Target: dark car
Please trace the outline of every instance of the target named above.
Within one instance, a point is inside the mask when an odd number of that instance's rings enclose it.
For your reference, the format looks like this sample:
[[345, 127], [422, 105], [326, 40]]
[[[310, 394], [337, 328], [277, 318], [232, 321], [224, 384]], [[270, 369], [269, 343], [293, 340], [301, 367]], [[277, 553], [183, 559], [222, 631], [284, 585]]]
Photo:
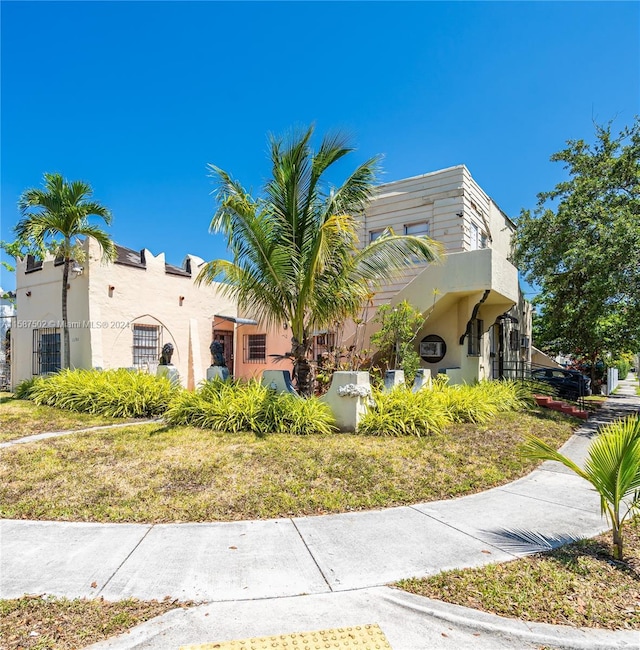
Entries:
[[575, 400], [581, 397], [591, 395], [591, 380], [579, 371], [554, 368], [542, 368], [532, 371], [532, 380], [546, 383], [553, 387], [556, 394], [560, 397]]

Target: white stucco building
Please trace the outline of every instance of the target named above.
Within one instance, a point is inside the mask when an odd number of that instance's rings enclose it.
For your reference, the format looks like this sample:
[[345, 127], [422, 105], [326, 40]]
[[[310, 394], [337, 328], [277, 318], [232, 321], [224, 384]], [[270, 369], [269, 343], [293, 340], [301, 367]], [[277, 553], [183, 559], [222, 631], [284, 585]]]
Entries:
[[[446, 373], [452, 383], [523, 375], [531, 364], [531, 308], [520, 292], [517, 268], [509, 261], [515, 224], [475, 182], [466, 167], [462, 165], [382, 185], [362, 220], [360, 234], [362, 244], [372, 241], [390, 227], [398, 234], [425, 234], [442, 243], [445, 253], [442, 264], [418, 264], [382, 287], [355, 337], [355, 326], [346, 327], [342, 342], [331, 332], [319, 333], [314, 342], [314, 356], [334, 344], [357, 343], [366, 349], [374, 324], [376, 306], [406, 300], [421, 310], [427, 320], [415, 343], [425, 369]], [[166, 263], [164, 255], [118, 247], [117, 262], [102, 265], [98, 245], [85, 242], [86, 260], [70, 275], [68, 296], [72, 367], [98, 368], [136, 367], [155, 372], [163, 343], [174, 345], [173, 361], [185, 386], [192, 387], [205, 377], [211, 358], [209, 347], [213, 339], [223, 343], [227, 365], [235, 377], [259, 376], [264, 369], [291, 369], [291, 362], [274, 360], [290, 351], [290, 334], [287, 330], [269, 331], [249, 318], [239, 318], [235, 303], [221, 294], [219, 285], [197, 287], [194, 283], [202, 259], [187, 254], [180, 268]], [[30, 258], [17, 261], [17, 320], [13, 330], [12, 383], [58, 369], [62, 358], [61, 299], [62, 265], [51, 257], [39, 263]]]
[[[68, 311], [71, 367], [104, 368], [132, 367], [155, 372], [163, 345], [170, 342], [174, 348], [172, 362], [178, 370], [183, 384], [192, 387], [205, 377], [211, 358], [209, 347], [219, 325], [224, 332], [233, 331], [237, 313], [234, 303], [220, 294], [219, 284], [197, 287], [194, 282], [201, 259], [187, 254], [182, 267], [167, 264], [162, 253], [155, 256], [148, 250], [134, 251], [117, 245], [116, 263], [103, 264], [98, 244], [89, 239], [84, 243], [85, 259], [72, 265], [68, 287]], [[29, 257], [16, 262], [17, 319], [12, 330], [12, 382], [14, 386], [22, 380], [59, 369], [64, 356], [61, 313], [62, 263], [50, 257], [38, 262]], [[233, 364], [233, 343], [229, 342], [225, 351], [229, 365]]]
[[[360, 235], [361, 242], [371, 242], [389, 227], [397, 234], [425, 234], [443, 244], [445, 255], [442, 264], [417, 265], [383, 287], [374, 299], [374, 307], [383, 303], [396, 304], [405, 300], [421, 310], [427, 319], [415, 341], [424, 366], [433, 373], [446, 372], [452, 383], [515, 376], [527, 369], [531, 359], [531, 306], [524, 299], [519, 287], [518, 270], [510, 261], [511, 244], [516, 225], [479, 186], [464, 165], [381, 185], [377, 197], [366, 212]], [[368, 339], [374, 328], [375, 308], [368, 316], [364, 340]]]

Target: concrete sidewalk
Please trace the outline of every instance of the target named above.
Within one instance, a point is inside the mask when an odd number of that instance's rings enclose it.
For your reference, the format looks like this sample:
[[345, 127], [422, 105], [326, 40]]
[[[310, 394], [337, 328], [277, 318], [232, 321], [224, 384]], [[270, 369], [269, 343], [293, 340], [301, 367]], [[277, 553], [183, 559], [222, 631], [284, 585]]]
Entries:
[[[607, 530], [607, 524], [600, 516], [598, 499], [587, 483], [555, 463], [546, 463], [530, 475], [505, 486], [458, 499], [383, 510], [316, 517], [223, 523], [151, 525], [15, 521], [1, 520], [0, 598], [10, 598], [32, 593], [114, 600], [126, 597], [206, 601], [213, 604], [186, 611], [172, 612], [98, 648], [172, 648], [184, 643], [200, 643], [265, 634], [284, 633], [363, 623], [379, 623], [395, 650], [427, 648], [526, 648], [542, 643], [563, 647], [640, 647], [636, 633], [612, 633], [533, 626], [434, 602], [382, 587], [389, 582], [408, 577], [432, 575], [446, 569], [469, 567], [504, 561]], [[584, 457], [588, 444], [600, 424], [640, 410], [640, 401], [631, 382], [622, 382], [619, 392], [565, 444], [564, 451], [578, 461]], [[553, 631], [561, 635], [554, 642]]]

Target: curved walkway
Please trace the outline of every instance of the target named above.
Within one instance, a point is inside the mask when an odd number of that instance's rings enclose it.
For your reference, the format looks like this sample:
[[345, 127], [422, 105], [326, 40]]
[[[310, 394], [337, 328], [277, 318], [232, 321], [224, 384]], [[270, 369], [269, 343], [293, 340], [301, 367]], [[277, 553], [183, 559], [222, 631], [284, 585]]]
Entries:
[[[533, 473], [508, 485], [459, 499], [374, 511], [289, 519], [198, 524], [107, 524], [0, 520], [0, 598], [13, 598], [29, 593], [82, 597], [161, 599], [167, 596], [213, 603], [193, 610], [172, 612], [98, 648], [168, 648], [190, 643], [378, 622], [395, 650], [441, 647], [428, 639], [428, 621], [435, 625], [446, 648], [526, 648], [531, 643], [561, 643], [552, 635], [572, 629], [530, 625], [440, 604], [382, 586], [402, 578], [431, 575], [440, 571], [504, 561], [607, 530], [607, 523], [601, 518], [598, 499], [587, 483], [556, 463], [545, 463]], [[631, 382], [622, 382], [619, 390], [566, 444], [563, 451], [580, 462], [599, 425], [640, 410], [640, 401]], [[563, 636], [562, 647], [639, 647], [636, 633], [573, 630], [570, 644]], [[466, 633], [469, 639], [453, 643], [446, 640]], [[519, 634], [512, 626], [525, 626]], [[483, 634], [489, 645], [482, 646]]]

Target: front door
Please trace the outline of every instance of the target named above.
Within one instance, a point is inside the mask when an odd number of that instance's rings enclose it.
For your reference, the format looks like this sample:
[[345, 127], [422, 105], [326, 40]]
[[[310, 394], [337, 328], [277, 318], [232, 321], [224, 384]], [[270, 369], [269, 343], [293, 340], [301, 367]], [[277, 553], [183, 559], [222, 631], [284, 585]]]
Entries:
[[234, 335], [233, 330], [229, 330], [213, 329], [213, 341], [222, 343], [222, 350], [227, 368], [228, 368], [231, 375], [233, 374], [233, 360], [234, 356], [233, 353], [234, 349], [233, 342]]

